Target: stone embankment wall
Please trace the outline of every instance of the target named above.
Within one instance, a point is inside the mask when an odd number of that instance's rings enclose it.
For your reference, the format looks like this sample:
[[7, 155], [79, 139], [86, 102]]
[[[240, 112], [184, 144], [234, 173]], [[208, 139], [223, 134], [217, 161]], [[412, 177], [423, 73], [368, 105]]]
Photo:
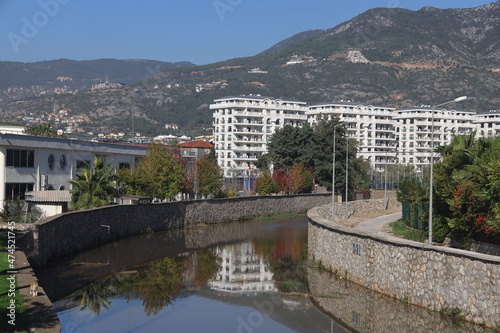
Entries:
[[[337, 276], [333, 284], [331, 275], [316, 269], [307, 269], [307, 279], [312, 301], [315, 306], [323, 311], [339, 325], [346, 327], [346, 332], [428, 332], [451, 333], [485, 333], [484, 327], [468, 322], [462, 322], [458, 325], [453, 325], [452, 320], [445, 320], [438, 312], [434, 312], [418, 306], [395, 302], [393, 298], [368, 289], [344, 279], [342, 275]], [[333, 297], [323, 297], [328, 295]]]
[[429, 245], [380, 234], [375, 235], [331, 223], [327, 214], [329, 206], [312, 208], [308, 213], [309, 222], [308, 241], [309, 254], [351, 281], [373, 290], [429, 309], [436, 310], [459, 308], [465, 319], [490, 326], [500, 325], [500, 257], [482, 254], [450, 248]]
[[30, 250], [28, 254], [32, 263], [36, 265], [42, 265], [53, 259], [104, 244], [119, 239], [145, 233], [173, 229], [196, 224], [206, 224], [241, 220], [293, 212], [302, 213], [319, 204], [331, 202], [331, 195], [326, 194], [318, 195], [268, 196], [205, 200], [187, 201], [142, 205], [118, 205], [83, 211], [67, 213], [51, 217], [35, 223], [32, 233], [32, 243], [25, 246]]

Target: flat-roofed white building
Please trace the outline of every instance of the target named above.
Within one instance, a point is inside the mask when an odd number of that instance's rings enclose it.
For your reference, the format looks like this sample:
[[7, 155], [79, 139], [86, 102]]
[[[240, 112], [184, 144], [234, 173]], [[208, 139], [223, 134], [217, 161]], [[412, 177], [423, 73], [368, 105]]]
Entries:
[[476, 132], [476, 138], [483, 137], [492, 137], [500, 135], [500, 110], [492, 110], [492, 111], [481, 113], [476, 114], [473, 122], [475, 126]]
[[326, 115], [329, 120], [333, 117], [338, 117], [340, 121], [346, 125], [347, 133], [349, 138], [356, 139], [359, 143], [358, 155], [369, 161], [371, 165], [376, 171], [380, 171], [384, 170], [386, 164], [390, 164], [395, 163], [397, 139], [396, 135], [397, 130], [393, 119], [395, 108], [386, 106], [366, 105], [349, 102], [327, 102], [310, 106], [308, 113], [309, 122], [313, 124]]
[[[30, 192], [29, 200], [60, 204], [68, 201], [69, 195], [62, 192], [71, 189], [69, 181], [75, 178], [79, 168], [84, 167], [86, 162], [92, 166], [96, 157], [103, 157], [106, 163], [110, 163], [114, 168], [129, 168], [135, 164], [136, 159], [145, 155], [147, 147], [141, 147], [130, 145], [103, 143], [55, 138], [10, 134], [0, 134], [0, 210], [6, 200], [24, 199], [26, 192]], [[47, 215], [62, 212], [57, 210], [46, 210]], [[51, 195], [39, 193], [36, 191], [55, 191]]]
[[25, 127], [23, 126], [15, 125], [7, 123], [0, 123], [0, 133], [3, 134], [25, 134]]
[[438, 108], [434, 110], [434, 130], [432, 130], [432, 107], [413, 107], [397, 110], [394, 119], [398, 128], [399, 144], [398, 150], [399, 156], [399, 163], [415, 165], [417, 171], [422, 171], [422, 166], [430, 164], [432, 132], [434, 133], [434, 148], [448, 144], [452, 141], [453, 134], [458, 135], [470, 134], [476, 127], [474, 123], [475, 115], [474, 111], [452, 110]]
[[209, 106], [213, 113], [215, 143], [215, 148], [219, 165], [223, 171], [225, 178], [240, 178], [249, 177], [250, 170], [255, 169], [254, 164], [261, 155], [267, 152], [267, 145], [272, 134], [278, 129], [286, 125], [301, 126], [307, 122], [306, 113], [308, 109], [305, 102], [253, 95], [242, 95], [240, 96], [228, 96], [216, 100]]

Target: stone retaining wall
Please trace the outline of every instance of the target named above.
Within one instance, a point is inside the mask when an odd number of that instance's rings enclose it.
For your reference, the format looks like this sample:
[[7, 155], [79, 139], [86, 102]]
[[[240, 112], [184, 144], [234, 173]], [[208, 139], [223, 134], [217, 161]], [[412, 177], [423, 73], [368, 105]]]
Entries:
[[[440, 314], [415, 305], [403, 304], [386, 295], [370, 290], [346, 280], [341, 276], [336, 276], [336, 281], [332, 282], [332, 276], [317, 269], [307, 269], [307, 276], [308, 286], [312, 295], [322, 295], [318, 297], [312, 296], [311, 300], [316, 307], [324, 312], [338, 324], [346, 327], [345, 332], [428, 332], [451, 333], [485, 333], [484, 327], [468, 322], [462, 322], [458, 325], [454, 325], [451, 318], [446, 321]], [[334, 297], [320, 297], [323, 295], [329, 295]]]
[[327, 212], [329, 206], [312, 208], [308, 213], [309, 222], [308, 241], [309, 254], [322, 263], [352, 281], [375, 291], [433, 310], [459, 308], [465, 319], [490, 326], [500, 325], [500, 257], [449, 248], [434, 246], [401, 239], [387, 235], [373, 235], [331, 223], [321, 212]]
[[67, 213], [51, 217], [35, 223], [32, 235], [32, 244], [26, 245], [31, 262], [35, 265], [42, 265], [53, 259], [104, 244], [119, 239], [145, 233], [184, 227], [184, 226], [203, 223], [207, 224], [233, 221], [292, 212], [302, 213], [319, 204], [331, 202], [331, 195], [327, 194], [317, 195], [268, 196], [188, 201], [142, 205], [118, 205], [83, 211]]

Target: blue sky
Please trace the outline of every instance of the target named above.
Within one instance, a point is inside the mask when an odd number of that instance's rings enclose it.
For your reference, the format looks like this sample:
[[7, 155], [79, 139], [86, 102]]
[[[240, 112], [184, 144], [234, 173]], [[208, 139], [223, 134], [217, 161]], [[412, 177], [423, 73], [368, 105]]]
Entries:
[[369, 9], [377, 7], [397, 7], [417, 10], [425, 6], [441, 8], [467, 8], [479, 6], [493, 1], [477, 0], [355, 0], [349, 1], [325, 0], [136, 0], [0, 0], [0, 60], [30, 62], [63, 58], [82, 60], [105, 58], [130, 59], [149, 59], [167, 61], [190, 61], [196, 64], [204, 64], [239, 57], [252, 56], [297, 33], [310, 29], [327, 29], [348, 20]]

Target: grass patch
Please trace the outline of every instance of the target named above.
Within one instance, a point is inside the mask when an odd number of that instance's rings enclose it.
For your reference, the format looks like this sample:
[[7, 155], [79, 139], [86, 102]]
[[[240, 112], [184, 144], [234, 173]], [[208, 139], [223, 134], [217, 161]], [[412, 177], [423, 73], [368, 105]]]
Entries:
[[426, 240], [427, 235], [425, 232], [407, 227], [401, 219], [390, 224], [390, 226], [392, 229], [392, 233], [395, 235], [400, 236], [406, 239], [421, 242], [425, 242]]
[[[7, 239], [7, 230], [0, 230], [0, 307], [0, 315], [2, 319], [0, 322], [0, 332], [29, 332], [29, 319], [25, 313], [25, 309], [24, 305], [25, 297], [21, 295], [19, 291], [15, 290], [15, 295], [12, 295], [10, 288], [11, 282], [7, 279], [12, 275], [7, 273], [10, 269], [8, 259], [8, 252], [6, 251]], [[10, 309], [6, 308], [11, 304], [11, 300], [14, 300], [16, 305], [15, 312], [15, 326], [8, 323], [10, 319], [7, 315], [10, 313]]]
[[460, 318], [461, 316], [461, 309], [457, 307], [452, 307], [454, 308], [444, 308], [440, 310], [440, 313], [445, 316], [455, 318]]

